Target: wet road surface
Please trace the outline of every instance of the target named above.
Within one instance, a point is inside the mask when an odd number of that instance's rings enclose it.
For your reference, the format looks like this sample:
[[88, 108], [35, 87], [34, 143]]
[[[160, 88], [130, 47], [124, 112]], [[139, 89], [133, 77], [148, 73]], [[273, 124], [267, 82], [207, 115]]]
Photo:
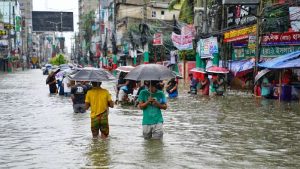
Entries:
[[[141, 111], [128, 107], [117, 107], [110, 110], [110, 137], [106, 141], [100, 140], [96, 141], [91, 138], [89, 113], [83, 114], [74, 114], [70, 98], [61, 97], [57, 95], [52, 96], [48, 95], [48, 88], [45, 84], [46, 76], [43, 76], [41, 70], [30, 70], [10, 74], [0, 75], [0, 168], [129, 168], [256, 168], [300, 168], [300, 114], [299, 103], [280, 103], [276, 101], [262, 100], [257, 100], [249, 95], [234, 93], [229, 94], [225, 97], [210, 98], [206, 97], [195, 97], [180, 93], [180, 98], [173, 100], [169, 100], [169, 109], [163, 113], [165, 122], [164, 127], [165, 133], [163, 141], [147, 141], [142, 138]], [[109, 89], [114, 94], [113, 83], [104, 83], [104, 87]]]

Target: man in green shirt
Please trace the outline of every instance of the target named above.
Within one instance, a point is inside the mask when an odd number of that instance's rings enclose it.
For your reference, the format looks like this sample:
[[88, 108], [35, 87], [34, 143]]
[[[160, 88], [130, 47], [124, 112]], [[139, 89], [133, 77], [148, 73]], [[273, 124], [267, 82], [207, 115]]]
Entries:
[[158, 90], [157, 91], [157, 86], [158, 82], [154, 81], [152, 81], [149, 89], [141, 91], [141, 92], [138, 99], [139, 103], [139, 108], [143, 110], [143, 123], [142, 121], [143, 129], [143, 135], [145, 139], [161, 139], [163, 136], [163, 119], [161, 109], [167, 110], [166, 98], [165, 95], [162, 91]]

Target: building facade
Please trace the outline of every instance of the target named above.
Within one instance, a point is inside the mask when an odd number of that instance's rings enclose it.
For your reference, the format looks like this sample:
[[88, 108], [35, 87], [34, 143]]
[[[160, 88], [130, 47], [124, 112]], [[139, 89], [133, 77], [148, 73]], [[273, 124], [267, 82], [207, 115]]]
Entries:
[[32, 18], [33, 4], [32, 0], [19, 0], [20, 7], [22, 19], [22, 28], [23, 26], [22, 33], [22, 49], [23, 55], [22, 53], [22, 58], [23, 62], [28, 63], [31, 55], [32, 43]]
[[13, 67], [17, 67], [19, 63], [20, 59], [20, 55], [22, 54], [22, 44], [23, 46], [22, 39], [22, 22], [20, 6], [18, 1], [1, 1], [0, 4], [0, 32], [1, 30], [0, 39], [0, 70], [7, 71], [12, 71]]

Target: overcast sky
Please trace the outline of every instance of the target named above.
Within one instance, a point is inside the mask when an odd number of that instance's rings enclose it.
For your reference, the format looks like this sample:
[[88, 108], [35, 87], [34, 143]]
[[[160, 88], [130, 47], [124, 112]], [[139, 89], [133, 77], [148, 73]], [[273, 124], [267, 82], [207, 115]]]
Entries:
[[[33, 10], [36, 11], [60, 11], [73, 12], [74, 20], [74, 30], [77, 31], [78, 31], [78, 25], [77, 27], [78, 17], [78, 0], [33, 0]], [[74, 34], [74, 32], [69, 32], [71, 33], [64, 33], [64, 35], [66, 38], [66, 45], [68, 48], [68, 49], [70, 53], [71, 47], [71, 39]]]

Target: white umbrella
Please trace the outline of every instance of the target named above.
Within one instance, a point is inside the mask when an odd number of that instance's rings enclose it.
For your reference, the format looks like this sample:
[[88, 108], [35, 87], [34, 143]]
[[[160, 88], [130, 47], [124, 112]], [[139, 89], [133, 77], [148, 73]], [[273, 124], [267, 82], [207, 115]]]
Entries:
[[257, 75], [255, 77], [255, 83], [266, 74], [272, 70], [266, 69], [262, 69], [264, 70], [259, 71]]

